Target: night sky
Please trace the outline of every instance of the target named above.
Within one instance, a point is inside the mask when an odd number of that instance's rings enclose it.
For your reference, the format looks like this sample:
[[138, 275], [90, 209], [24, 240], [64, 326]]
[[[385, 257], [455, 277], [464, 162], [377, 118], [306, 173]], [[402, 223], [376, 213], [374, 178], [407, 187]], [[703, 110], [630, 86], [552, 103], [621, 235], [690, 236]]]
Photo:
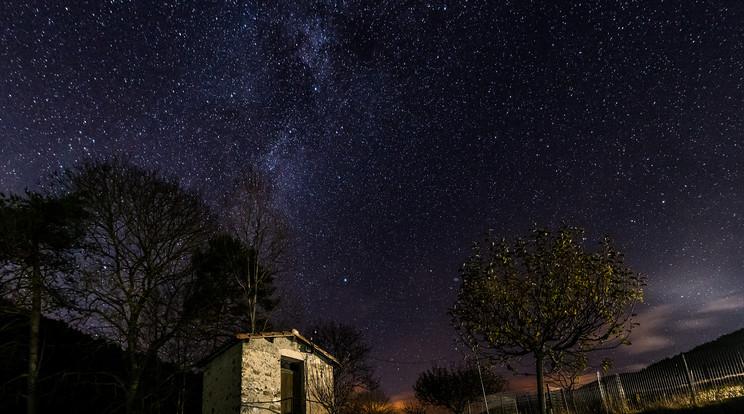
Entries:
[[599, 1], [595, 2], [468, 1], [408, 2], [401, 1], [223, 2], [62, 2], [43, 2], [4, 1], [0, 6], [0, 192], [33, 188], [49, 174], [90, 157], [122, 156], [180, 178], [184, 184], [216, 200], [245, 164], [256, 163], [277, 181], [277, 201], [294, 230], [292, 270], [283, 277], [283, 290], [301, 306], [305, 320], [334, 319], [362, 328], [371, 344], [384, 391], [395, 397], [408, 394], [417, 374], [435, 360], [442, 364], [461, 360], [446, 311], [454, 302], [459, 268], [471, 246], [488, 228], [507, 238], [525, 234], [532, 225], [583, 225], [593, 239], [606, 232], [615, 238], [631, 265], [650, 279], [634, 345], [614, 353], [618, 369], [632, 369], [744, 326], [744, 2]]

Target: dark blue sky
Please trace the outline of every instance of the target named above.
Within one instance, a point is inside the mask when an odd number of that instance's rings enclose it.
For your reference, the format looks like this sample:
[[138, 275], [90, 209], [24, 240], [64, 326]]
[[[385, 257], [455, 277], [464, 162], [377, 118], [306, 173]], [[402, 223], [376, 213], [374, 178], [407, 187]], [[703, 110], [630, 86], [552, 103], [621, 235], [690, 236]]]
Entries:
[[459, 268], [472, 241], [489, 228], [506, 237], [524, 234], [533, 223], [552, 225], [564, 222], [586, 227], [593, 237], [606, 232], [616, 239], [634, 268], [648, 275], [647, 303], [641, 310], [642, 326], [632, 347], [615, 353], [620, 369], [635, 367], [744, 326], [744, 192], [744, 4], [733, 2], [658, 2], [636, 1], [561, 2], [420, 1], [199, 2], [27, 2], [0, 5], [0, 191], [17, 191], [35, 185], [50, 173], [90, 157], [121, 155], [181, 178], [183, 183], [216, 198], [245, 164], [254, 162], [277, 179], [279, 201], [294, 228], [293, 266], [282, 282], [288, 297], [299, 302], [308, 319], [338, 319], [363, 329], [372, 344], [384, 390], [393, 396], [408, 392], [417, 374], [435, 359], [458, 360], [446, 311], [453, 302]]

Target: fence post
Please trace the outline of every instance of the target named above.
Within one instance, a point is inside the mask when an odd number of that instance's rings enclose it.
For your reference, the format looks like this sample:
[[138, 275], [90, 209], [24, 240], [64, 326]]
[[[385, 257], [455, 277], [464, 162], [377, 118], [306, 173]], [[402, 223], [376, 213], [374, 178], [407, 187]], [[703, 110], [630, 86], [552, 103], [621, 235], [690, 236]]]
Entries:
[[616, 383], [618, 391], [618, 395], [620, 400], [620, 405], [623, 412], [627, 412], [629, 411], [625, 392], [620, 376], [620, 374], [615, 374]]
[[739, 364], [742, 370], [744, 370], [744, 360], [742, 357], [741, 353], [737, 350], [736, 352], [738, 359]]
[[732, 359], [732, 355], [728, 354], [723, 354], [724, 363], [723, 367], [724, 379], [724, 384], [728, 387], [732, 386], [733, 379], [736, 374], [734, 366]]
[[697, 406], [696, 390], [695, 388], [694, 379], [687, 363], [686, 358], [683, 352], [681, 355], [686, 375], [687, 382], [690, 389], [691, 400], [693, 405]]
[[570, 412], [569, 411], [568, 403], [567, 402], [565, 393], [563, 388], [560, 388], [561, 397], [563, 401], [566, 413]]
[[604, 409], [605, 413], [609, 414], [609, 410], [607, 401], [604, 389], [603, 390], [600, 373], [601, 372], [597, 371], [597, 383], [599, 390], [600, 395]]
[[481, 370], [481, 368], [478, 357], [478, 353], [475, 354], [476, 358], [476, 362], [479, 376], [480, 383], [482, 390], [485, 408], [487, 414], [490, 414], [485, 388], [483, 381]]
[[733, 379], [734, 384], [738, 385], [740, 381], [740, 377], [744, 371], [744, 361], [741, 356], [741, 355], [737, 349], [733, 355], [734, 361], [732, 361], [732, 367], [734, 376]]
[[710, 356], [710, 365], [712, 369], [712, 373], [715, 379], [715, 388], [714, 397], [716, 400], [720, 399], [723, 392], [725, 388], [725, 382], [724, 384], [725, 376], [721, 372], [722, 367], [720, 354]]

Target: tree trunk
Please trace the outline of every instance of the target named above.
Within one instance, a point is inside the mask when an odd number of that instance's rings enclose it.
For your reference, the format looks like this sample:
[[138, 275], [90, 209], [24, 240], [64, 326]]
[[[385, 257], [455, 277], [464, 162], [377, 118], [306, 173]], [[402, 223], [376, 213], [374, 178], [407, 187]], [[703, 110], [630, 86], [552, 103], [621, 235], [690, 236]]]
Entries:
[[136, 405], [137, 403], [137, 397], [139, 386], [139, 378], [130, 378], [130, 382], [127, 388], [126, 397], [126, 414], [132, 414], [138, 412]]
[[125, 408], [127, 414], [131, 414], [139, 412], [139, 410], [137, 406], [140, 381], [141, 365], [137, 358], [138, 358], [134, 342], [134, 335], [131, 335], [128, 341], [128, 347], [127, 351], [128, 357], [129, 371], [127, 380], [128, 380], [126, 391], [126, 403]]
[[256, 250], [255, 254], [256, 256], [254, 261], [253, 270], [253, 295], [250, 312], [251, 312], [250, 319], [251, 329], [251, 333], [256, 333], [256, 322], [257, 308], [258, 286], [258, 280], [259, 282], [258, 273], [259, 269], [258, 260], [258, 253]]
[[251, 307], [251, 315], [250, 319], [251, 329], [251, 333], [256, 333], [256, 324], [257, 326], [256, 319], [257, 297], [257, 286], [254, 286], [254, 293], [252, 302]]
[[537, 388], [537, 396], [539, 403], [539, 412], [542, 414], [547, 414], [547, 411], [545, 395], [543, 365], [543, 356], [540, 352], [535, 354], [536, 366]]
[[186, 385], [186, 376], [184, 372], [179, 375], [181, 376], [180, 381], [180, 387], [178, 396], [177, 413], [180, 414], [185, 414], [185, 401], [187, 392]]
[[39, 368], [39, 340], [41, 312], [41, 273], [40, 266], [36, 257], [33, 262], [33, 267], [31, 281], [32, 301], [30, 313], [29, 359], [28, 364], [27, 391], [27, 414], [36, 414], [37, 410], [37, 384]]

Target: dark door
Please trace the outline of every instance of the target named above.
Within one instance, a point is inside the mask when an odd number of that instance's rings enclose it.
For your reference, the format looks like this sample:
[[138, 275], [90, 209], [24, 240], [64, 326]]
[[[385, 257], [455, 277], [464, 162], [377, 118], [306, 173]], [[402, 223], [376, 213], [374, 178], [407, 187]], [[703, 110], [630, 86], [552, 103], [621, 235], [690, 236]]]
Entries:
[[293, 414], [293, 399], [294, 395], [293, 391], [294, 379], [293, 380], [294, 373], [291, 369], [283, 368], [281, 370], [281, 414]]
[[283, 359], [281, 363], [281, 414], [303, 414], [304, 398], [302, 362]]

